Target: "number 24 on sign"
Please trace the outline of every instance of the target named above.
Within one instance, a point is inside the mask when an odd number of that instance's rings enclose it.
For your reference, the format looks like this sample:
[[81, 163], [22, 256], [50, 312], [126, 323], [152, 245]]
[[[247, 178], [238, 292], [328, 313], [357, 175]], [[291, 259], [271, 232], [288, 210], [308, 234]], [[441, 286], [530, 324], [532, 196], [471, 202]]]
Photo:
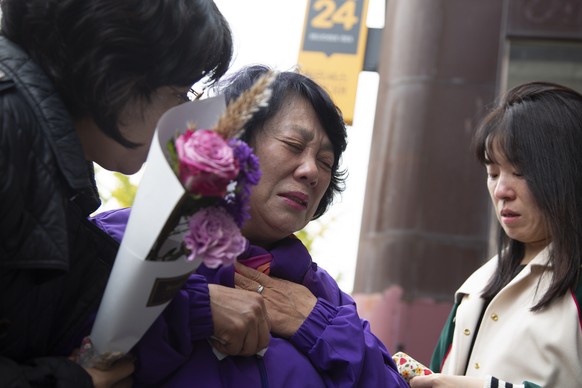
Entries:
[[338, 3], [333, 0], [316, 0], [313, 4], [313, 9], [319, 12], [312, 20], [311, 24], [313, 28], [324, 29], [329, 29], [336, 25], [342, 25], [345, 31], [351, 30], [359, 22], [359, 18], [356, 14], [356, 0], [345, 0], [338, 8]]

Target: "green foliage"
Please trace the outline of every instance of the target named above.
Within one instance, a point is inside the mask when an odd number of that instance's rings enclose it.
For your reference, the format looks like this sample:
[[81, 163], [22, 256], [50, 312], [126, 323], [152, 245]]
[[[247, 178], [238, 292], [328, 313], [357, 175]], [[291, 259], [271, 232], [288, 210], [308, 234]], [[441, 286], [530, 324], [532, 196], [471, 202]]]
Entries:
[[[335, 221], [335, 217], [327, 219], [323, 217], [313, 221], [312, 221], [303, 229], [294, 234], [301, 240], [308, 250], [313, 256], [314, 252], [312, 248], [313, 248], [313, 244], [317, 238], [323, 237], [328, 230], [330, 225]], [[342, 273], [338, 273], [335, 277], [335, 281], [339, 283], [342, 278]], [[326, 221], [324, 224], [324, 218]]]
[[117, 187], [111, 192], [111, 196], [119, 203], [121, 207], [131, 207], [135, 198], [137, 190], [137, 186], [131, 183], [129, 177], [120, 173], [115, 172], [113, 175], [117, 179], [118, 183]]
[[306, 247], [308, 251], [311, 251], [311, 247], [314, 240], [316, 236], [312, 234], [310, 234], [305, 228], [295, 233], [295, 236], [299, 238], [303, 243]]
[[131, 182], [131, 177], [117, 172], [109, 172], [96, 165], [95, 166], [96, 177], [100, 196], [104, 204], [114, 199], [119, 205], [115, 207], [131, 207], [134, 201], [137, 190], [137, 185]]
[[316, 219], [318, 220], [311, 221], [306, 227], [299, 231], [294, 234], [303, 242], [306, 247], [308, 251], [312, 252], [313, 243], [318, 237], [322, 237], [327, 231], [329, 227], [329, 223], [324, 224], [321, 219]]

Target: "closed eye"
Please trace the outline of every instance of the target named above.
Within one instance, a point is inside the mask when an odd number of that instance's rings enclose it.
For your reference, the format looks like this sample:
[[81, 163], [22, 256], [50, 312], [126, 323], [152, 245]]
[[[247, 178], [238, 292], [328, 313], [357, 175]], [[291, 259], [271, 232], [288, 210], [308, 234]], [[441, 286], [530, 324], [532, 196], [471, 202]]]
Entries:
[[324, 158], [319, 158], [318, 161], [325, 169], [329, 171], [332, 170], [333, 166], [333, 159], [331, 159], [326, 157]]
[[285, 145], [293, 151], [296, 152], [300, 152], [303, 150], [303, 146], [297, 143], [289, 142], [284, 142]]
[[487, 164], [486, 165], [486, 172], [489, 179], [496, 179], [499, 174], [499, 168], [495, 165], [491, 163]]

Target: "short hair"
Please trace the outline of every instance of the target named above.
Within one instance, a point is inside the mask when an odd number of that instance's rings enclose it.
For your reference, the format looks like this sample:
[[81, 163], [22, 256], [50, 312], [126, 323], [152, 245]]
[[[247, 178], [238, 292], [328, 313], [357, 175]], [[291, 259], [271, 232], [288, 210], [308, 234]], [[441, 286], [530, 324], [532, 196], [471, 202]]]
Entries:
[[65, 105], [74, 119], [90, 116], [104, 133], [126, 147], [138, 146], [123, 136], [118, 127], [121, 111], [129, 101], [136, 98], [148, 101], [155, 90], [163, 86], [189, 87], [206, 76], [210, 84], [226, 73], [232, 57], [232, 38], [229, 25], [212, 0], [3, 0], [1, 33], [24, 49], [52, 80]]
[[[537, 310], [548, 305], [575, 285], [579, 277], [582, 254], [582, 151], [582, 95], [568, 87], [546, 82], [531, 82], [512, 88], [482, 121], [473, 138], [473, 148], [477, 159], [482, 163], [495, 162], [492, 147], [496, 147], [523, 176], [534, 199], [543, 216], [551, 238], [550, 260], [553, 274], [551, 286], [533, 310]], [[524, 253], [524, 243], [510, 239], [499, 224], [499, 239], [498, 252], [500, 260], [500, 271], [493, 277], [483, 295], [490, 298], [511, 280], [513, 272], [519, 265]]]
[[[332, 167], [330, 184], [323, 196], [314, 215], [313, 220], [324, 214], [332, 203], [335, 195], [341, 193], [345, 188], [346, 170], [339, 170], [341, 157], [347, 146], [347, 135], [346, 128], [341, 111], [334, 103], [327, 91], [310, 78], [296, 70], [279, 72], [271, 85], [272, 93], [269, 104], [255, 113], [245, 126], [245, 130], [241, 138], [248, 142], [253, 140], [257, 133], [261, 130], [266, 122], [277, 114], [288, 97], [296, 95], [303, 97], [313, 106], [314, 110], [332, 145], [334, 153], [334, 161]], [[252, 86], [257, 79], [267, 72], [272, 71], [268, 66], [260, 65], [251, 65], [243, 68], [219, 83], [216, 92], [225, 95], [227, 102], [235, 99]]]

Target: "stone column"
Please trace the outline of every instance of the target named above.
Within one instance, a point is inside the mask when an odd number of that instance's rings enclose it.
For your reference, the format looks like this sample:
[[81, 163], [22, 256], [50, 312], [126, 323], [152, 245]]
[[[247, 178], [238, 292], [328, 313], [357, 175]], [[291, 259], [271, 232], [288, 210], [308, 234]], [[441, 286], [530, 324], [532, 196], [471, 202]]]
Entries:
[[[383, 293], [391, 287], [398, 287], [400, 298], [409, 307], [419, 300], [452, 301], [453, 292], [469, 274], [487, 259], [491, 216], [485, 182], [485, 172], [470, 152], [469, 143], [476, 121], [496, 96], [498, 67], [502, 29], [503, 0], [388, 0], [386, 21], [379, 64], [380, 81], [365, 198], [354, 287], [354, 294]], [[448, 304], [434, 326], [438, 332], [448, 311]], [[430, 331], [429, 322], [424, 320], [420, 326]], [[377, 324], [372, 328], [381, 333], [382, 328]], [[426, 345], [431, 352], [435, 342]]]

